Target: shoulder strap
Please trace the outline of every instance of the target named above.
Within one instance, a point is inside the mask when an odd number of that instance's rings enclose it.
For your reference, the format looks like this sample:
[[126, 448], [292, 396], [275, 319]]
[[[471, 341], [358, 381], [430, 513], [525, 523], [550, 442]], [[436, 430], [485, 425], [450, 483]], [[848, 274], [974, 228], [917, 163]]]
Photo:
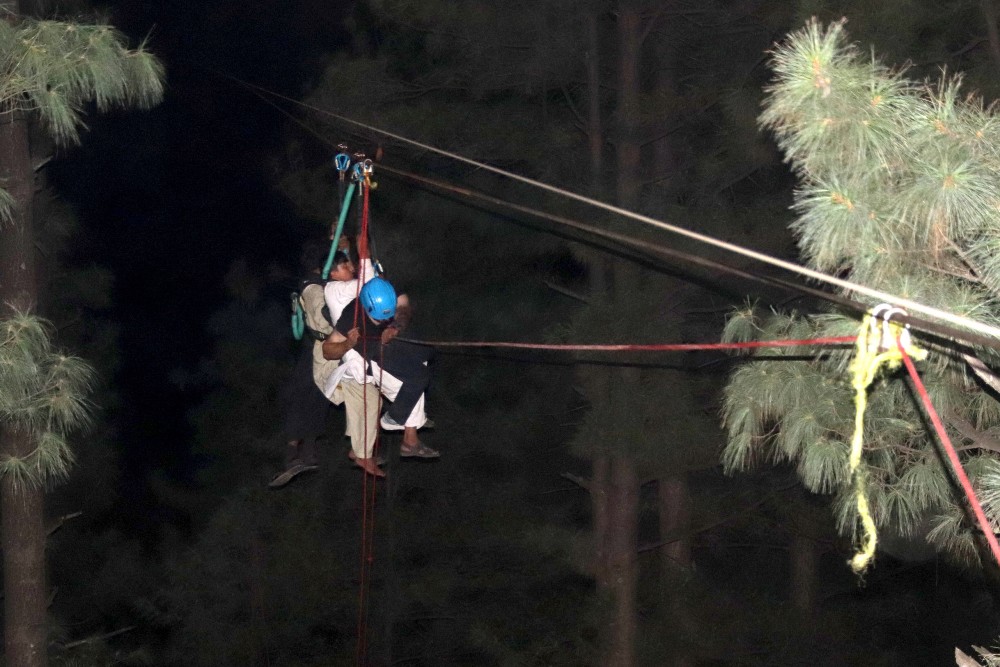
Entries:
[[[318, 277], [309, 277], [301, 280], [299, 291], [294, 295], [298, 302], [300, 311], [304, 310], [302, 299], [303, 293], [307, 287], [314, 285], [322, 287], [328, 282]], [[303, 316], [303, 326], [304, 332], [308, 332], [311, 337], [317, 340], [321, 341], [326, 338], [326, 334], [312, 329], [305, 322]], [[325, 303], [322, 307], [321, 312], [326, 321], [330, 324], [331, 328], [335, 328], [335, 324], [331, 319], [330, 312], [328, 307]]]

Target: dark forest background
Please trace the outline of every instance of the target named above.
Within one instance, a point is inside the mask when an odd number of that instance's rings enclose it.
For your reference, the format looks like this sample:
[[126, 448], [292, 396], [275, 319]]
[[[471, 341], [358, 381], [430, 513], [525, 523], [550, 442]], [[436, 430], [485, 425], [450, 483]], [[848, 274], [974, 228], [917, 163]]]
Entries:
[[[394, 283], [413, 297], [419, 334], [429, 340], [620, 343], [717, 340], [727, 311], [752, 299], [784, 305], [792, 296], [633, 250], [496, 205], [475, 204], [394, 174], [401, 169], [679, 250], [706, 251], [647, 228], [337, 121], [328, 110], [511, 171], [782, 257], [796, 258], [788, 225], [794, 181], [756, 120], [768, 72], [766, 50], [813, 15], [827, 22], [847, 15], [851, 37], [921, 79], [948, 68], [991, 101], [1000, 89], [1000, 49], [992, 1], [906, 2], [550, 0], [495, 3], [288, 0], [168, 2], [126, 0], [96, 7], [136, 41], [146, 38], [168, 69], [168, 97], [151, 112], [91, 116], [82, 148], [59, 152], [44, 169], [49, 186], [39, 248], [46, 286], [42, 312], [58, 326], [60, 344], [91, 360], [100, 372], [98, 421], [74, 440], [79, 462], [71, 479], [48, 496], [53, 665], [340, 665], [355, 661], [363, 478], [347, 459], [341, 410], [332, 412], [319, 471], [277, 492], [266, 488], [284, 454], [278, 394], [298, 350], [287, 323], [301, 242], [323, 235], [337, 206], [337, 178], [331, 162], [338, 143], [383, 158], [375, 165], [372, 222], [378, 253]], [[386, 435], [388, 479], [378, 486], [375, 554], [367, 620], [369, 662], [381, 665], [949, 665], [956, 646], [991, 645], [997, 636], [996, 578], [891, 543], [862, 582], [846, 566], [851, 544], [836, 536], [827, 498], [804, 492], [790, 471], [770, 468], [730, 478], [720, 472], [719, 392], [736, 359], [719, 355], [613, 355], [440, 350], [428, 407], [438, 428], [421, 436], [443, 456], [434, 463], [399, 462], [394, 435]]]

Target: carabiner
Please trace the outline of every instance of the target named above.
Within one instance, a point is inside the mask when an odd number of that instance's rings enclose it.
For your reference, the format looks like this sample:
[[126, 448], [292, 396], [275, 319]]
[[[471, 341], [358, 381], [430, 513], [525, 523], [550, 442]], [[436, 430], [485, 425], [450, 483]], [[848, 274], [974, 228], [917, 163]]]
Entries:
[[352, 180], [360, 183], [364, 181], [365, 172], [363, 162], [358, 161], [354, 163], [352, 170]]
[[[886, 350], [895, 349], [898, 334], [899, 345], [909, 353], [911, 346], [911, 338], [908, 324], [893, 323], [891, 319], [893, 315], [901, 315], [905, 317], [908, 313], [903, 309], [887, 303], [876, 305], [871, 311], [872, 315], [871, 326], [872, 332], [880, 337], [879, 349]], [[877, 321], [881, 316], [881, 324]]]

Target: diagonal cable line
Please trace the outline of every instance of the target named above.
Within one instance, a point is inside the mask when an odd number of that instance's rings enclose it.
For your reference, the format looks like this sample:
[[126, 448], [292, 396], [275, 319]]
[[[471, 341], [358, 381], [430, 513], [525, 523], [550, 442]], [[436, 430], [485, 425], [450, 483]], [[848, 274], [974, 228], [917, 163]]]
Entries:
[[1000, 328], [966, 316], [960, 315], [802, 266], [773, 256], [687, 229], [611, 204], [499, 168], [318, 107], [225, 74], [217, 73], [252, 91], [283, 100], [351, 125], [504, 177], [570, 199], [715, 247], [766, 264], [883, 302], [947, 322], [964, 329], [977, 332], [993, 339], [991, 346], [996, 347], [996, 340], [1000, 340]]

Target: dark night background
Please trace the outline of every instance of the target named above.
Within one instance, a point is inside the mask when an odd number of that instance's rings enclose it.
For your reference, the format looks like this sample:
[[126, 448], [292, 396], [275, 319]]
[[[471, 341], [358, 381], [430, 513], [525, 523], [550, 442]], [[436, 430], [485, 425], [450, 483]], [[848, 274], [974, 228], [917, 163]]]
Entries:
[[[605, 35], [604, 117], [614, 118], [614, 3], [520, 3], [497, 26], [500, 43], [552, 26], [539, 54], [496, 66], [525, 70], [521, 84], [487, 69], [489, 51], [474, 53], [479, 26], [469, 27], [470, 44], [448, 51], [449, 33], [415, 29], [427, 16], [403, 2], [121, 0], [99, 8], [135, 42], [147, 37], [167, 69], [167, 99], [151, 112], [90, 115], [82, 147], [60, 151], [47, 170], [50, 185], [79, 221], [63, 259], [66, 276], [96, 265], [112, 275], [109, 299], [84, 325], [116, 331], [114, 349], [88, 353], [88, 334], [66, 330], [103, 372], [98, 425], [85, 438], [80, 477], [52, 495], [50, 513], [87, 509], [53, 536], [50, 549], [59, 664], [246, 665], [351, 665], [355, 650], [361, 476], [346, 461], [341, 411], [333, 412], [321, 471], [274, 493], [265, 486], [280, 465], [282, 442], [276, 396], [294, 355], [286, 308], [301, 242], [321, 234], [336, 199], [332, 144], [342, 141], [365, 151], [384, 144], [386, 164], [646, 238], [649, 231], [620, 227], [604, 216], [346, 126], [272, 97], [321, 139], [234, 80], [364, 120], [578, 192], [589, 191], [578, 114], [567, 102], [584, 84], [569, 64], [584, 48], [565, 40], [561, 19], [595, 7]], [[381, 517], [369, 625], [372, 665], [601, 665], [602, 616], [611, 609], [585, 566], [591, 508], [586, 491], [570, 480], [588, 475], [587, 431], [605, 434], [583, 395], [609, 359], [585, 364], [551, 354], [457, 352], [439, 355], [429, 411], [439, 428], [424, 437], [444, 454], [435, 464], [390, 462], [390, 481], [379, 488]], [[996, 642], [996, 580], [902, 548], [884, 556], [862, 587], [844, 565], [850, 545], [835, 535], [828, 500], [801, 492], [789, 470], [775, 469], [729, 478], [719, 472], [718, 392], [733, 361], [712, 355], [645, 360], [652, 399], [621, 393], [681, 454], [639, 454], [638, 533], [640, 545], [657, 542], [658, 479], [683, 477], [692, 509], [691, 565], [682, 576], [656, 570], [656, 549], [642, 550], [637, 665], [947, 665], [955, 647]], [[928, 73], [941, 63], [964, 70], [987, 96], [997, 92], [982, 49], [963, 47], [986, 38], [974, 3], [888, 3], [908, 17], [897, 26], [861, 2], [641, 2], [667, 52], [645, 47], [660, 66], [642, 70], [642, 131], [669, 139], [664, 158], [655, 142], [644, 144], [643, 160], [669, 165], [663, 187], [651, 177], [637, 203], [644, 212], [775, 254], [795, 257], [786, 223], [793, 182], [772, 145], [753, 125], [767, 77], [764, 50], [810, 15], [851, 17], [851, 35], [898, 63], [910, 57]], [[573, 298], [612, 266], [635, 265], [621, 249], [506, 212], [470, 206], [377, 171], [373, 218], [385, 264], [414, 295], [429, 339], [612, 342], [611, 335], [657, 342], [716, 340], [725, 314], [754, 288], [703, 271], [646, 260], [644, 281], [664, 305], [632, 324]], [[815, 557], [810, 599], [790, 593], [790, 558], [805, 536]], [[607, 147], [603, 199], [614, 200], [613, 150]], [[458, 26], [458, 4], [434, 1], [444, 24]], [[788, 295], [758, 294], [777, 303]]]
[[[85, 146], [54, 165], [52, 181], [93, 232], [82, 234], [73, 256], [112, 268], [115, 276], [114, 319], [121, 324], [121, 422], [125, 478], [141, 480], [155, 469], [183, 478], [192, 469], [191, 430], [183, 417], [198, 399], [169, 381], [171, 371], [196, 364], [206, 348], [205, 320], [224, 298], [223, 278], [233, 259], [243, 257], [263, 274], [277, 261], [294, 269], [301, 240], [315, 232], [298, 218], [287, 200], [276, 193], [267, 156], [280, 148], [282, 115], [219, 74], [223, 72], [290, 96], [298, 93], [320, 65], [321, 52], [348, 39], [340, 24], [347, 7], [339, 11], [318, 3], [277, 3], [250, 13], [239, 3], [198, 4], [125, 2], [111, 8], [119, 28], [139, 38], [147, 34], [156, 42], [155, 52], [168, 63], [168, 96], [162, 105], [148, 113], [93, 117]], [[126, 483], [127, 494], [141, 494], [143, 485]]]

